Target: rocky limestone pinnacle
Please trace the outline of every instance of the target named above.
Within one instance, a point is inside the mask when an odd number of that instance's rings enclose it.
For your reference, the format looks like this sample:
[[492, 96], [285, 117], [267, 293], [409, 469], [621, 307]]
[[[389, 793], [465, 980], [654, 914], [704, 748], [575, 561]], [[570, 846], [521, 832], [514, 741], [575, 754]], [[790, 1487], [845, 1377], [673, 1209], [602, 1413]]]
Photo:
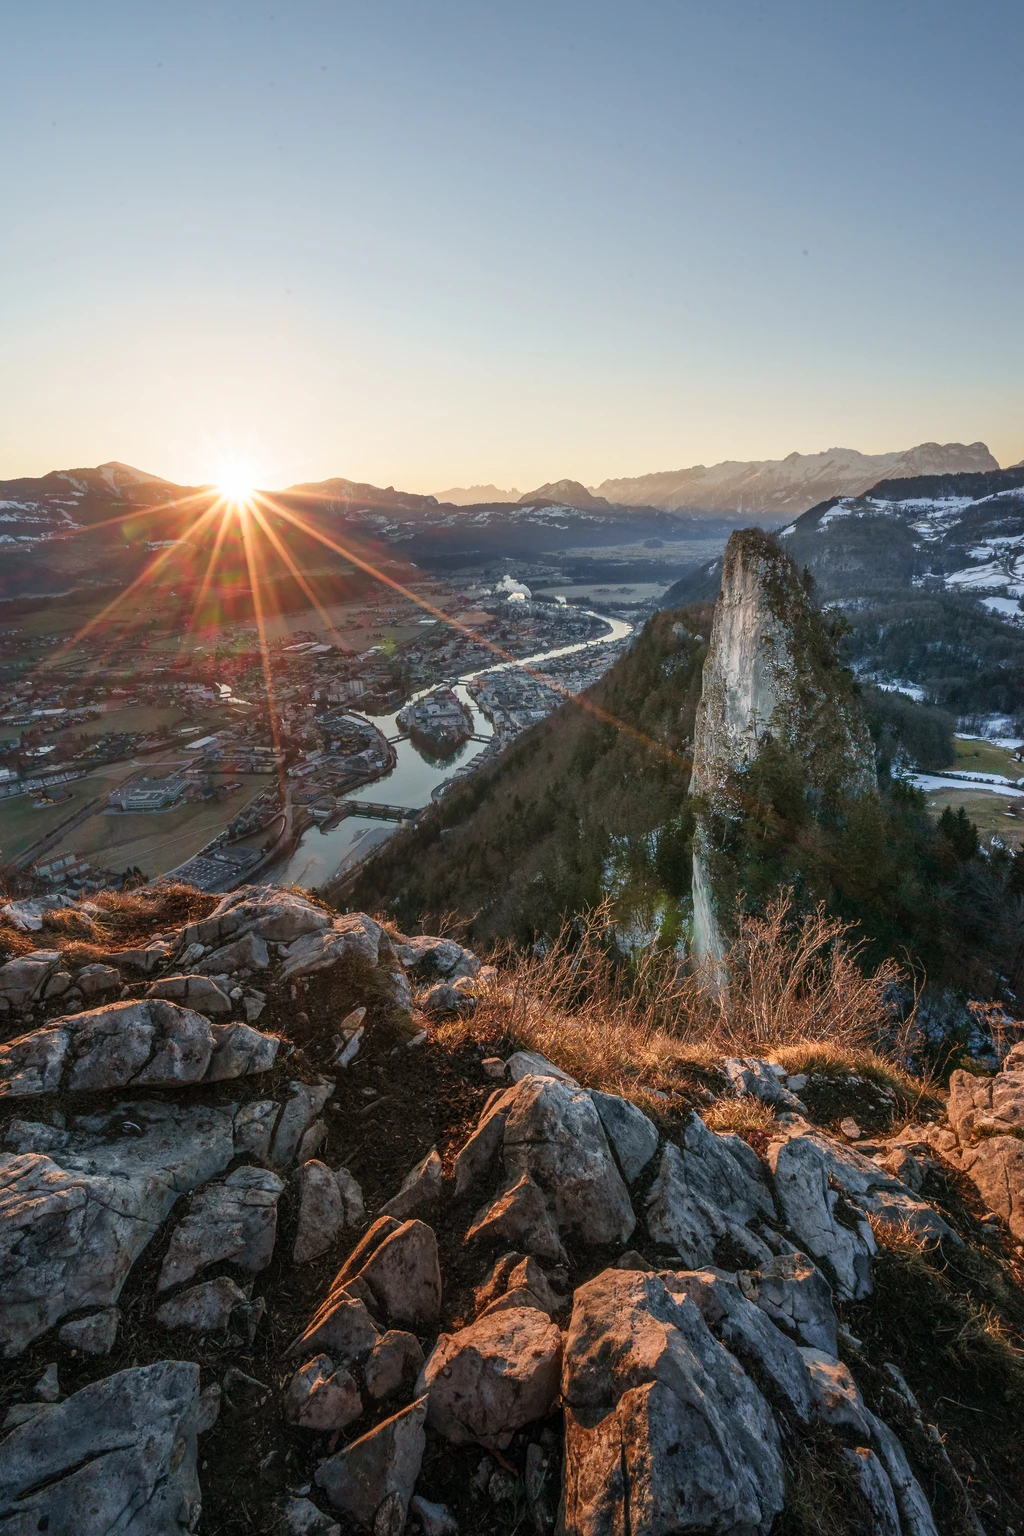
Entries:
[[714, 837], [708, 813], [736, 814], [735, 778], [752, 764], [769, 741], [777, 741], [803, 759], [808, 787], [825, 801], [837, 794], [864, 795], [876, 792], [872, 745], [851, 675], [838, 662], [833, 641], [794, 564], [771, 536], [756, 528], [733, 532], [726, 549], [695, 725], [690, 793], [703, 799], [694, 842], [693, 897], [693, 941], [696, 954], [717, 964], [722, 960], [723, 943], [710, 868]]

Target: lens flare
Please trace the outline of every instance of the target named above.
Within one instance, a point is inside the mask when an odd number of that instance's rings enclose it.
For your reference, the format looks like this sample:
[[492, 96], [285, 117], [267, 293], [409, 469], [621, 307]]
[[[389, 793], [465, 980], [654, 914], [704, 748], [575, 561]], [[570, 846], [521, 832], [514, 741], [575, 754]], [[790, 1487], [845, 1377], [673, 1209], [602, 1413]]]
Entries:
[[216, 489], [221, 498], [232, 506], [247, 506], [252, 504], [256, 491], [253, 474], [250, 467], [240, 462], [231, 462], [223, 466], [216, 479]]

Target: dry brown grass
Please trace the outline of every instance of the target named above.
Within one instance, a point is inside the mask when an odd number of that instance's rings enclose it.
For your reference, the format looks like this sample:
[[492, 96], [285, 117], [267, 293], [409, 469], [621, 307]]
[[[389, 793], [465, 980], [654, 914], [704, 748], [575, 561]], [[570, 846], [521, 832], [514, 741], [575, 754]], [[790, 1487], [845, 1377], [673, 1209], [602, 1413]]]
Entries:
[[93, 910], [87, 913], [76, 907], [57, 909], [44, 915], [42, 930], [34, 933], [24, 933], [5, 920], [0, 923], [0, 950], [7, 959], [41, 948], [59, 949], [75, 964], [86, 964], [107, 952], [140, 946], [161, 931], [174, 929], [205, 916], [221, 900], [219, 896], [205, 894], [188, 885], [175, 883], [129, 891], [101, 891], [90, 901]]
[[674, 953], [650, 947], [623, 960], [610, 941], [610, 919], [606, 908], [568, 925], [544, 953], [524, 954], [508, 944], [493, 957], [500, 970], [498, 980], [487, 990], [471, 1023], [446, 1026], [450, 1035], [477, 1033], [537, 1050], [589, 1084], [636, 1097], [647, 1092], [667, 1092], [718, 1076], [717, 1065], [725, 1055], [772, 1055], [793, 1070], [855, 1070], [914, 1088], [883, 1046], [896, 1027], [890, 997], [902, 974], [892, 961], [865, 972], [858, 963], [861, 953], [849, 926], [819, 910], [796, 918], [789, 894], [783, 894], [762, 917], [741, 916], [721, 976], [705, 968], [683, 969]]
[[770, 1136], [775, 1130], [775, 1117], [770, 1107], [749, 1095], [741, 1097], [727, 1097], [718, 1100], [703, 1113], [702, 1117], [709, 1128], [717, 1132], [735, 1132], [745, 1139], [761, 1136]]

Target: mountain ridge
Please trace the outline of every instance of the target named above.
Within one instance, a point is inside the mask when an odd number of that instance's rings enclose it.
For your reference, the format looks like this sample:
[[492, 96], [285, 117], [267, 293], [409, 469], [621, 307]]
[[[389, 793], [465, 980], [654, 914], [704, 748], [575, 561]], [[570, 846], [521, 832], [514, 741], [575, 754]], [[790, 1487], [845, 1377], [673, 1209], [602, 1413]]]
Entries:
[[858, 450], [835, 447], [818, 454], [793, 453], [780, 460], [730, 461], [619, 479], [607, 479], [591, 491], [623, 505], [648, 505], [670, 510], [691, 510], [792, 513], [803, 512], [831, 496], [862, 494], [883, 479], [942, 473], [988, 472], [1000, 469], [984, 442], [970, 444], [929, 442], [887, 454], [867, 455]]

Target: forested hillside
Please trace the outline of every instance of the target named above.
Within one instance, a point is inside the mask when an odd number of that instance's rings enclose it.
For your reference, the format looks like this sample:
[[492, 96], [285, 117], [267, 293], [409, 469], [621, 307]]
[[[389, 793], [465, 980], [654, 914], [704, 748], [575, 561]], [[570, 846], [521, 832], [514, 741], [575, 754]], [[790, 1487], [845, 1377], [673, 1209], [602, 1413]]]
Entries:
[[597, 903], [609, 885], [630, 893], [626, 903], [640, 904], [654, 890], [680, 896], [689, 888], [689, 829], [685, 799], [689, 781], [689, 750], [711, 618], [711, 604], [658, 613], [611, 671], [578, 702], [570, 702], [528, 732], [494, 764], [453, 792], [412, 831], [397, 835], [371, 864], [348, 898], [370, 908], [387, 906], [402, 924], [412, 925], [426, 913], [471, 915], [476, 936], [529, 936], [557, 928], [562, 913]]
[[[610, 898], [621, 937], [671, 944], [690, 931], [694, 805], [688, 794], [694, 721], [711, 622], [711, 604], [655, 614], [630, 649], [582, 701], [571, 702], [523, 735], [515, 746], [387, 844], [346, 893], [347, 906], [387, 912], [407, 931], [454, 917], [473, 940], [553, 938], [563, 921]], [[894, 763], [939, 767], [950, 760], [951, 720], [944, 712], [869, 689], [862, 695], [879, 769], [879, 797], [819, 816], [798, 762], [781, 744], [769, 742], [743, 786], [741, 809], [729, 838], [731, 897], [749, 911], [764, 911], [779, 889], [792, 888], [800, 911], [822, 904], [834, 916], [857, 924], [870, 962], [896, 955], [935, 983], [992, 996], [1024, 987], [1024, 858], [982, 853], [972, 824], [950, 813], [937, 822], [928, 814], [923, 794], [889, 774]]]

